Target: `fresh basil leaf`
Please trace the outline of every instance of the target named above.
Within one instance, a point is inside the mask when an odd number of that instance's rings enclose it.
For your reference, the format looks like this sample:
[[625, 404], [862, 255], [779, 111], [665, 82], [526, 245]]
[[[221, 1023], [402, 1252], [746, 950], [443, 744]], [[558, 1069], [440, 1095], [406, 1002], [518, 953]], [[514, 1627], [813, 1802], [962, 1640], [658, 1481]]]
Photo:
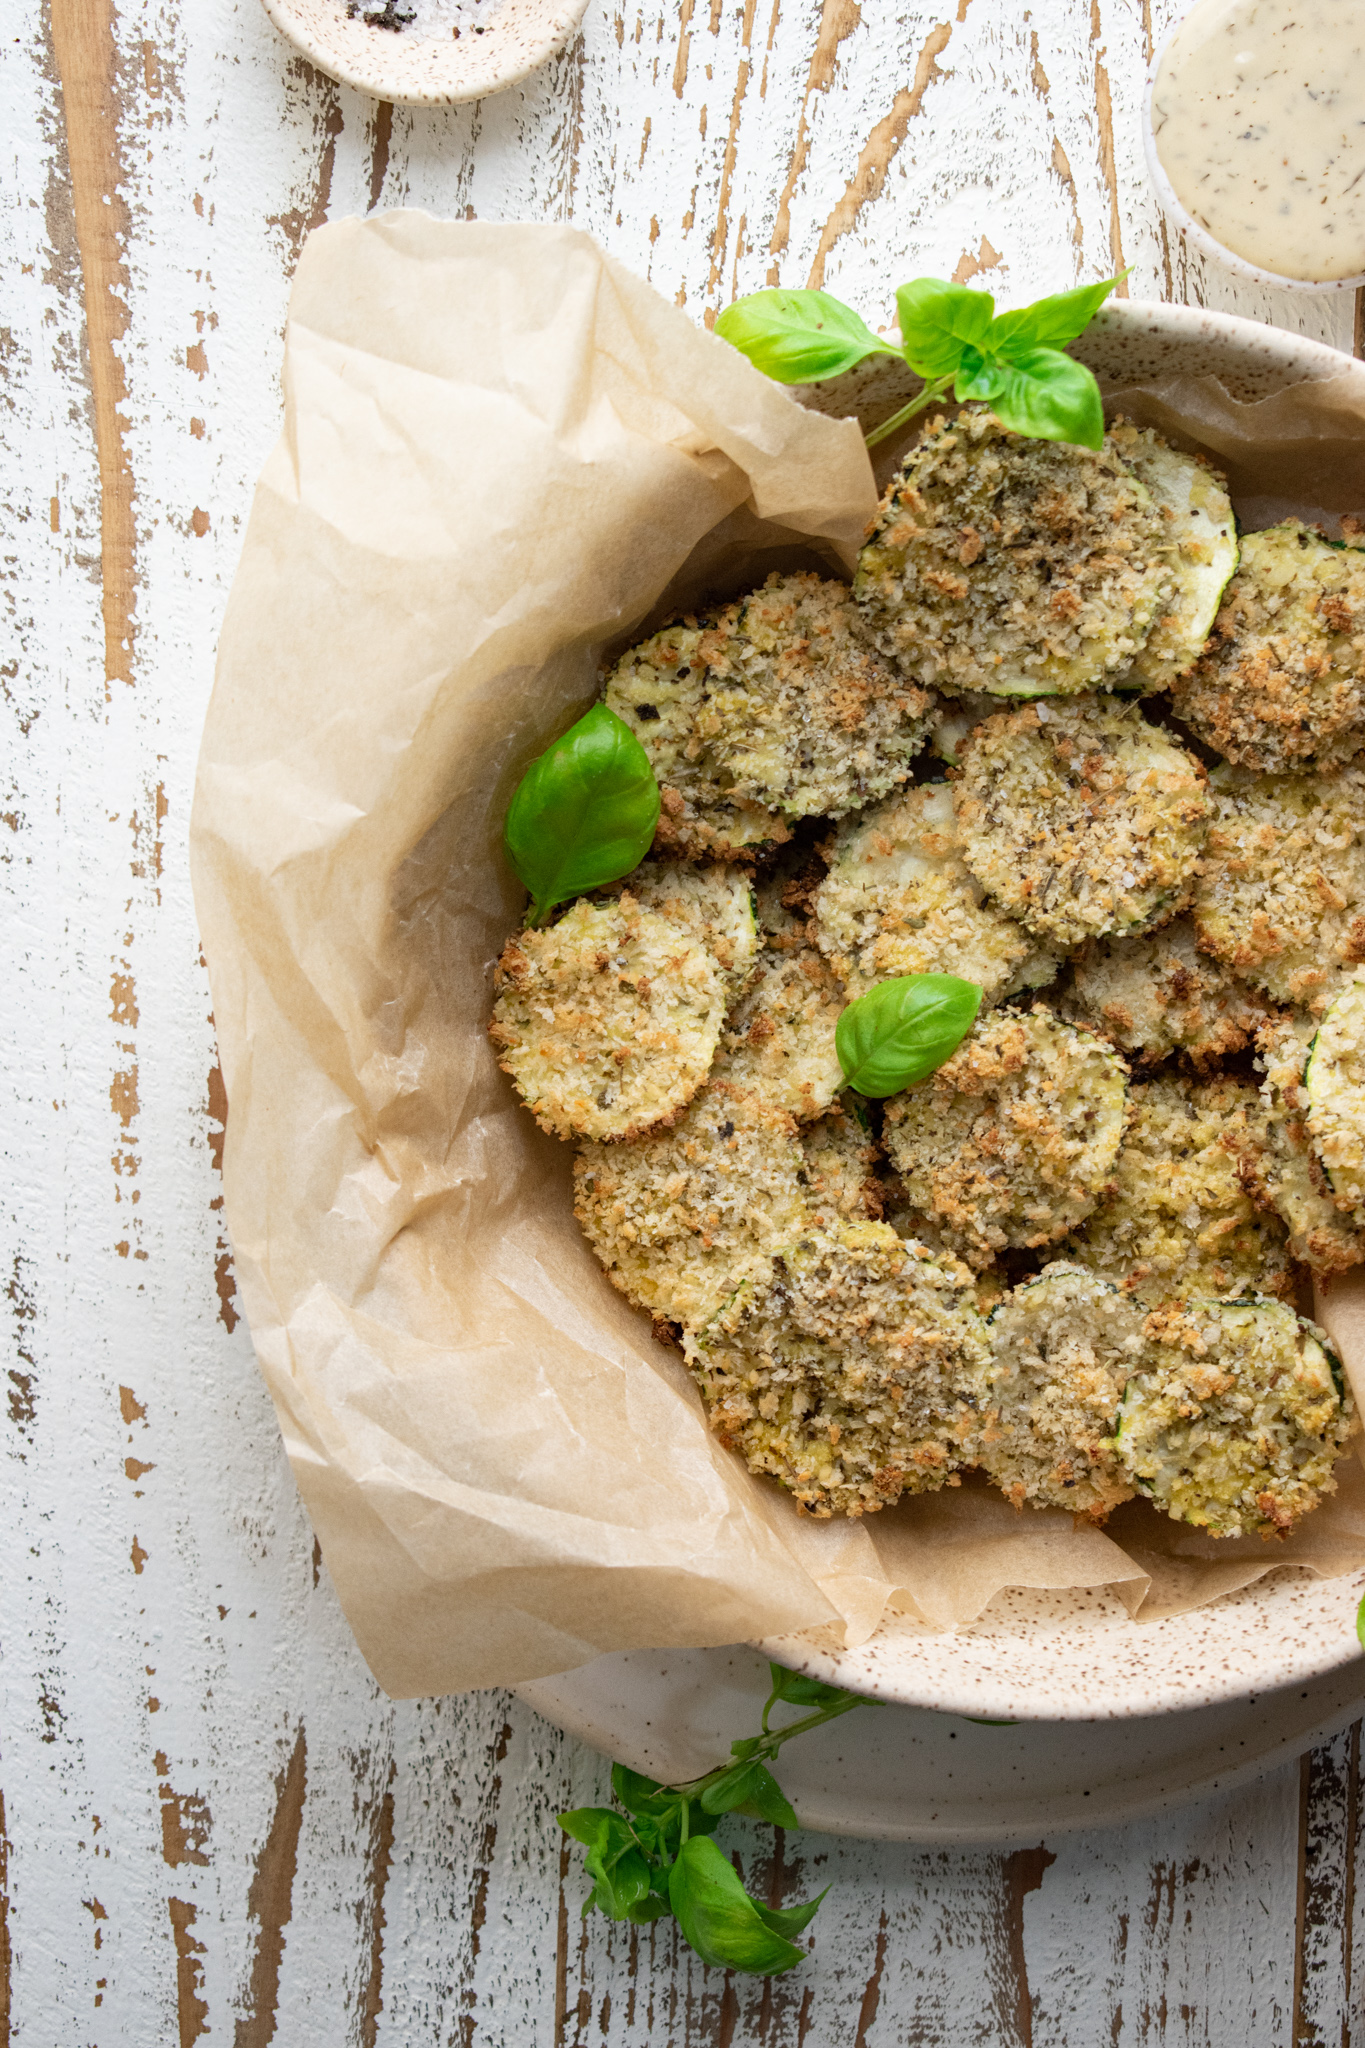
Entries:
[[596, 1907], [611, 1919], [623, 1919], [650, 1891], [650, 1870], [628, 1823], [609, 1808], [576, 1809], [558, 1816], [561, 1829], [586, 1846], [585, 1868], [595, 1885], [583, 1909], [585, 1915]]
[[805, 1959], [805, 1953], [769, 1922], [769, 1909], [760, 1910], [744, 1890], [731, 1864], [708, 1838], [691, 1838], [683, 1845], [669, 1873], [669, 1900], [685, 1938], [705, 1962], [720, 1969], [737, 1969], [761, 1976], [787, 1971]]
[[846, 1081], [861, 1094], [881, 1099], [923, 1080], [951, 1055], [973, 1024], [981, 1001], [980, 986], [948, 974], [921, 974], [882, 981], [843, 1010], [836, 1025], [836, 1049]]
[[762, 1745], [763, 1736], [739, 1739], [731, 1743], [731, 1752], [734, 1757], [740, 1759], [750, 1759]]
[[875, 353], [898, 354], [894, 347], [877, 336], [855, 311], [824, 291], [768, 289], [740, 298], [722, 311], [713, 330], [773, 380], [786, 384], [815, 383], [835, 376]]
[[772, 1909], [754, 1900], [756, 1911], [767, 1926], [775, 1932], [790, 1937], [804, 1930], [827, 1895], [829, 1886], [813, 1899], [800, 1905], [784, 1909]]
[[1005, 384], [990, 403], [1005, 428], [1026, 436], [1067, 442], [1096, 449], [1102, 446], [1104, 430], [1103, 409], [1098, 387], [1092, 371], [1060, 351], [1043, 346], [1021, 353], [1009, 364]]
[[647, 1897], [632, 1904], [624, 1916], [630, 1922], [636, 1924], [647, 1924], [657, 1920], [671, 1913], [671, 1905], [667, 1899], [651, 1892]]
[[510, 862], [532, 896], [529, 922], [538, 924], [555, 905], [631, 873], [648, 852], [659, 819], [660, 793], [649, 759], [637, 738], [605, 703], [599, 702], [532, 763], [513, 796], [504, 827], [504, 842]]
[[989, 353], [1009, 358], [1037, 345], [1060, 347], [1080, 336], [1127, 271], [1116, 277], [1040, 299], [1031, 305], [997, 316], [982, 346]]
[[742, 1803], [742, 1810], [773, 1825], [789, 1829], [799, 1829], [801, 1825], [797, 1816], [771, 1772], [761, 1764], [751, 1766], [754, 1775], [747, 1797]]
[[612, 1790], [619, 1803], [633, 1814], [659, 1814], [668, 1804], [678, 1804], [678, 1795], [659, 1783], [618, 1763], [613, 1763], [611, 1775]]
[[982, 345], [994, 318], [994, 301], [990, 294], [970, 291], [964, 286], [925, 277], [899, 287], [896, 297], [904, 355], [910, 367], [927, 380], [945, 377], [957, 371], [966, 344]]
[[1005, 388], [1009, 374], [1007, 366], [997, 358], [983, 355], [975, 346], [969, 345], [963, 349], [962, 363], [954, 382], [954, 394], [960, 400], [977, 400], [989, 403]]
[[795, 1705], [818, 1706], [834, 1705], [850, 1696], [844, 1690], [770, 1662], [772, 1686], [770, 1702], [781, 1701]]
[[763, 1770], [763, 1766], [751, 1761], [743, 1761], [720, 1772], [707, 1782], [701, 1794], [700, 1803], [706, 1813], [718, 1816], [734, 1810], [749, 1800], [758, 1773]]

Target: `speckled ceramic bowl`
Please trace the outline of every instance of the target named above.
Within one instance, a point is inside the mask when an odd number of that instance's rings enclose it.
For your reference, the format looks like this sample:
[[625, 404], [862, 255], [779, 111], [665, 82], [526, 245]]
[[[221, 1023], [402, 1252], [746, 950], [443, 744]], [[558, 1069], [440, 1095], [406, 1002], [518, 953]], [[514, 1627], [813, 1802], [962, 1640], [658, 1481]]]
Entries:
[[[846, 1653], [818, 1634], [776, 1639], [759, 1646], [784, 1663], [830, 1682], [906, 1705], [994, 1719], [1064, 1721], [1138, 1717], [1216, 1705], [1270, 1687], [1301, 1685], [1361, 1660], [1354, 1622], [1365, 1573], [1323, 1580], [1289, 1567], [1191, 1613], [1147, 1623], [1133, 1620], [1118, 1599], [1104, 1588], [1058, 1591], [1010, 1589], [997, 1596], [977, 1622], [946, 1635], [901, 1615], [890, 1615], [867, 1644]], [[1357, 380], [1365, 418], [1365, 365], [1319, 343], [1250, 320], [1179, 305], [1111, 299], [1073, 350], [1110, 386], [1142, 383], [1171, 375], [1216, 375], [1233, 398], [1250, 404], [1295, 384], [1345, 376]], [[918, 388], [903, 363], [874, 358], [837, 381], [801, 391], [802, 401], [834, 416], [855, 412], [869, 425], [885, 418]], [[875, 451], [879, 482], [897, 465], [908, 434]]]
[[[323, 71], [340, 82], [384, 100], [417, 105], [453, 104], [484, 97], [516, 84], [564, 47], [577, 29], [587, 0], [468, 0], [460, 21], [441, 37], [422, 32], [421, 11], [428, 0], [368, 0], [356, 0], [353, 8], [344, 0], [262, 0], [272, 23]], [[370, 18], [387, 12], [398, 18], [414, 13], [419, 17], [407, 26], [376, 26]]]

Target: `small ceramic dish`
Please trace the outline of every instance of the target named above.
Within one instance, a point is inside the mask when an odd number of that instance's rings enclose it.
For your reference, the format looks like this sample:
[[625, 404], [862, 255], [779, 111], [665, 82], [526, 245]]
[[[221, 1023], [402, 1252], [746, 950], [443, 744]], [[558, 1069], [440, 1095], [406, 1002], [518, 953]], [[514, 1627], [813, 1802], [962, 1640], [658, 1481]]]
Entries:
[[379, 99], [413, 105], [447, 105], [483, 98], [516, 84], [566, 46], [579, 25], [587, 0], [263, 0], [264, 9], [278, 30], [330, 77]]
[[1153, 110], [1155, 85], [1168, 49], [1188, 16], [1182, 13], [1154, 52], [1144, 91], [1142, 129], [1148, 175], [1162, 210], [1192, 247], [1242, 280], [1261, 287], [1315, 295], [1355, 290], [1365, 284], [1365, 272], [1334, 280], [1314, 281], [1292, 278], [1267, 270], [1231, 250], [1191, 216], [1176, 193], [1157, 152]]

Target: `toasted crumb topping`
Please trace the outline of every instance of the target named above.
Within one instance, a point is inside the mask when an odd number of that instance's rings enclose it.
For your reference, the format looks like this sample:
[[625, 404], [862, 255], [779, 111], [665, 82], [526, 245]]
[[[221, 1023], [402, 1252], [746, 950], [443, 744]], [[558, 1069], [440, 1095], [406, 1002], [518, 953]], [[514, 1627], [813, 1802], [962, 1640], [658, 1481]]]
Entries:
[[787, 820], [813, 815], [836, 817], [885, 795], [905, 779], [927, 736], [934, 698], [899, 676], [867, 649], [855, 631], [855, 617], [846, 586], [803, 573], [769, 578], [763, 588], [705, 618], [684, 619], [656, 634], [624, 656], [605, 683], [606, 702], [633, 729], [650, 758], [663, 793], [659, 844], [699, 858], [788, 837]]
[[971, 1275], [958, 1261], [933, 1257], [880, 1223], [863, 1223], [804, 1233], [777, 1258], [769, 1284], [750, 1283], [725, 1313], [686, 1344], [713, 1430], [757, 1472], [773, 1475], [815, 1517], [871, 1513], [901, 1497], [955, 1483], [962, 1441], [971, 1433], [987, 1351], [980, 1319], [971, 1304]]
[[1204, 768], [1165, 732], [1145, 721], [1135, 706], [1086, 697], [1072, 703], [1030, 705], [990, 719], [966, 741], [956, 807], [967, 865], [999, 905], [1043, 939], [1064, 948], [1108, 932], [1139, 932], [1177, 913], [1189, 897], [1206, 828], [1208, 802]]
[[1061, 1022], [1040, 1004], [1028, 1013], [1002, 1009], [980, 1023], [955, 1054], [927, 1080], [895, 1097], [886, 1106], [883, 1141], [904, 1182], [909, 1202], [937, 1223], [949, 1245], [975, 1266], [984, 1267], [1006, 1246], [1038, 1246], [1054, 1242], [1087, 1216], [1109, 1182], [1124, 1126], [1126, 1067], [1116, 1055], [1093, 1036]]
[[1358, 969], [1356, 976], [1331, 1002], [1310, 1048], [1303, 1081], [1308, 1105], [1307, 1130], [1335, 1201], [1357, 1227], [1365, 1227], [1365, 982]]
[[1283, 1535], [1335, 1488], [1334, 1465], [1358, 1428], [1354, 1406], [1323, 1332], [1279, 1301], [1172, 1303], [1149, 1314], [1145, 1327], [1150, 1356], [1127, 1383], [1116, 1435], [1117, 1454], [1137, 1486], [1167, 1514], [1221, 1536]]
[[639, 905], [627, 891], [612, 903], [576, 902], [558, 923], [544, 930], [521, 932], [508, 942], [496, 969], [496, 997], [490, 1031], [503, 1067], [544, 1130], [561, 1137], [625, 1138], [673, 1119], [705, 1080], [718, 1044], [726, 1003], [725, 978], [715, 956], [679, 925]]
[[1009, 434], [986, 408], [971, 406], [949, 423], [935, 421], [889, 488], [860, 560], [854, 591], [876, 646], [914, 680], [956, 694], [1031, 695], [1087, 691], [1130, 667], [1171, 584], [1161, 519], [1146, 489], [1119, 455], [1111, 434], [1100, 452]]
[[831, 869], [815, 896], [816, 940], [853, 999], [882, 979], [924, 972], [949, 972], [980, 985], [987, 1006], [1022, 985], [1037, 986], [1056, 973], [1057, 957], [1040, 949], [1032, 935], [993, 904], [964, 862], [952, 791], [946, 784], [922, 784], [843, 825], [834, 844]]
[[686, 1327], [707, 1323], [747, 1279], [767, 1280], [775, 1248], [795, 1237], [808, 1222], [803, 1156], [790, 1117], [722, 1083], [710, 1083], [670, 1131], [623, 1146], [592, 1144], [582, 1147], [575, 1165], [575, 1215], [613, 1284], [637, 1306]]
[[812, 945], [763, 945], [750, 988], [726, 1022], [713, 1071], [716, 1078], [753, 1093], [772, 1106], [803, 1120], [822, 1114], [845, 1083], [835, 1044], [836, 1026], [846, 998], [828, 963]]
[[1099, 1522], [1133, 1494], [1132, 1484], [1117, 1462], [1110, 1439], [1121, 1393], [1143, 1350], [1142, 1312], [1108, 1283], [1072, 1265], [1054, 1263], [1007, 1294], [991, 1314], [987, 1328], [991, 1357], [972, 1455], [1016, 1506], [1061, 1507]]
[[719, 865], [700, 867], [683, 863], [648, 860], [631, 872], [627, 879], [601, 894], [616, 897], [627, 891], [643, 908], [657, 912], [689, 933], [715, 957], [723, 972], [728, 1000], [734, 1001], [749, 986], [755, 968], [758, 948], [758, 930], [751, 876], [736, 866]]
[[1255, 1090], [1226, 1077], [1199, 1086], [1174, 1076], [1131, 1088], [1130, 1119], [1114, 1168], [1114, 1187], [1068, 1243], [1068, 1257], [1119, 1284], [1127, 1295], [1153, 1306], [1170, 1297], [1219, 1296], [1254, 1290], [1269, 1295], [1290, 1291], [1286, 1234], [1278, 1219], [1256, 1207], [1239, 1174], [1238, 1132], [1255, 1133], [1261, 1107]]
[[1243, 538], [1239, 567], [1219, 613], [1207, 651], [1192, 671], [1172, 685], [1176, 714], [1228, 760], [1263, 773], [1337, 765], [1365, 747], [1365, 552], [1333, 546], [1295, 520]]
[[1070, 986], [1056, 995], [1055, 1006], [1064, 1014], [1088, 1026], [1146, 1065], [1178, 1050], [1202, 1068], [1244, 1048], [1267, 1015], [1265, 1004], [1225, 965], [1198, 949], [1193, 921], [1181, 917], [1148, 936], [1104, 939], [1090, 942], [1073, 961]]
[[1113, 432], [1112, 440], [1151, 495], [1162, 524], [1164, 549], [1172, 585], [1145, 641], [1135, 657], [1131, 679], [1148, 689], [1163, 689], [1188, 670], [1202, 652], [1238, 558], [1236, 526], [1224, 478], [1205, 461], [1169, 448], [1155, 432], [1120, 424]]
[[1351, 966], [1365, 960], [1365, 770], [1350, 767], [1325, 776], [1257, 776], [1221, 765], [1210, 780], [1211, 819], [1195, 888], [1193, 912], [1198, 944], [1278, 1001], [1301, 1008], [1320, 1007]]
[[880, 1220], [885, 1192], [875, 1172], [881, 1149], [853, 1115], [837, 1103], [827, 1114], [800, 1131], [808, 1209], [814, 1225], [827, 1229], [839, 1222]]
[[1288, 1229], [1291, 1254], [1322, 1277], [1365, 1261], [1365, 1234], [1337, 1206], [1307, 1132], [1307, 1095], [1302, 1082], [1314, 1026], [1308, 1018], [1287, 1016], [1268, 1021], [1259, 1032], [1260, 1063], [1265, 1070], [1259, 1119], [1251, 1119], [1229, 1135], [1243, 1180], [1252, 1198], [1279, 1215]]

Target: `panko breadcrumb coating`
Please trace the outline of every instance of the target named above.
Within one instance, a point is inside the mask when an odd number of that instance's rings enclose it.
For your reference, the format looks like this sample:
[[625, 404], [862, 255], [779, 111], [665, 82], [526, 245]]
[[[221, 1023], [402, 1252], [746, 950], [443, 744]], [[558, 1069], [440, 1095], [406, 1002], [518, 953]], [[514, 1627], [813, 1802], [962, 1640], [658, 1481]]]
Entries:
[[704, 867], [650, 860], [637, 867], [624, 882], [613, 886], [612, 895], [626, 891], [645, 908], [659, 913], [692, 935], [717, 959], [725, 977], [727, 996], [731, 1001], [744, 991], [752, 977], [758, 948], [758, 931], [751, 877], [738, 867], [718, 865]]
[[1229, 1134], [1244, 1183], [1255, 1200], [1278, 1214], [1288, 1229], [1291, 1255], [1323, 1277], [1365, 1261], [1365, 1234], [1336, 1205], [1321, 1164], [1313, 1150], [1306, 1127], [1307, 1099], [1302, 1080], [1314, 1027], [1309, 1019], [1285, 1017], [1269, 1021], [1258, 1034], [1260, 1061], [1265, 1070], [1259, 1120], [1247, 1122]]
[[1150, 1354], [1127, 1384], [1116, 1434], [1117, 1454], [1141, 1491], [1167, 1514], [1221, 1536], [1282, 1535], [1337, 1487], [1333, 1468], [1357, 1427], [1353, 1404], [1323, 1332], [1281, 1302], [1251, 1299], [1241, 1301], [1173, 1303], [1150, 1314], [1144, 1327]]
[[844, 824], [836, 837], [830, 870], [815, 896], [816, 939], [853, 999], [882, 979], [924, 972], [949, 972], [979, 985], [987, 1007], [1020, 985], [1038, 986], [1056, 973], [1056, 956], [1040, 952], [1032, 935], [993, 905], [964, 862], [952, 791], [947, 785], [925, 783]]
[[1307, 1131], [1336, 1202], [1356, 1226], [1365, 1226], [1365, 980], [1358, 974], [1331, 1002], [1310, 1047], [1303, 1088], [1308, 1102]]
[[978, 1434], [972, 1441], [972, 1455], [1015, 1506], [1060, 1507], [1100, 1522], [1134, 1491], [1117, 1461], [1110, 1441], [1120, 1396], [1143, 1351], [1143, 1313], [1106, 1282], [1067, 1263], [1052, 1263], [1010, 1292], [991, 1313], [987, 1327], [991, 1356]]
[[1365, 551], [1334, 546], [1300, 523], [1292, 520], [1243, 538], [1240, 563], [1214, 627], [1209, 647], [1194, 669], [1171, 685], [1176, 714], [1221, 755], [1258, 772], [1282, 772], [1337, 765], [1365, 747]]
[[509, 940], [498, 964], [490, 1035], [500, 1052], [500, 1062], [544, 1130], [560, 1137], [627, 1138], [673, 1119], [705, 1080], [718, 1044], [726, 1005], [726, 980], [714, 955], [684, 929], [624, 893], [610, 904], [578, 900], [558, 922], [546, 929], [522, 931]]
[[641, 740], [661, 786], [660, 846], [694, 857], [711, 857], [788, 837], [785, 820], [814, 815], [838, 816], [885, 795], [905, 778], [927, 735], [933, 697], [898, 676], [861, 644], [847, 588], [809, 573], [770, 577], [763, 588], [704, 619], [683, 620], [662, 630], [623, 657], [605, 684], [605, 700]]
[[902, 1177], [909, 1201], [938, 1224], [947, 1243], [975, 1266], [985, 1266], [1006, 1246], [1038, 1246], [1054, 1242], [1085, 1218], [1109, 1183], [1124, 1127], [1126, 1067], [1106, 1044], [1058, 1020], [1040, 1004], [1027, 1014], [1005, 1009], [986, 1018], [937, 1072], [887, 1103], [882, 1141]]
[[575, 1215], [613, 1284], [631, 1301], [656, 1316], [689, 1326], [708, 1322], [747, 1279], [767, 1280], [775, 1248], [796, 1236], [808, 1223], [803, 1158], [790, 1117], [713, 1081], [670, 1131], [634, 1144], [582, 1146], [575, 1167]]
[[1350, 767], [1325, 776], [1258, 776], [1221, 765], [1210, 778], [1211, 819], [1194, 896], [1193, 912], [1198, 944], [1279, 1002], [1303, 1008], [1319, 1007], [1349, 967], [1365, 959], [1365, 773]]
[[971, 1275], [957, 1260], [935, 1259], [880, 1223], [864, 1223], [805, 1233], [778, 1257], [769, 1285], [751, 1284], [717, 1321], [685, 1344], [714, 1431], [757, 1472], [771, 1474], [815, 1517], [873, 1512], [908, 1492], [928, 1491], [951, 1482], [961, 1460], [960, 1444], [973, 1428], [977, 1394], [987, 1355], [982, 1323], [971, 1303]]
[[1163, 524], [1148, 492], [1108, 439], [1100, 451], [1010, 434], [986, 408], [971, 406], [949, 423], [936, 422], [909, 455], [883, 500], [877, 523], [861, 554], [854, 592], [876, 646], [916, 680], [954, 695], [967, 690], [1026, 696], [1087, 691], [1129, 669], [1172, 582], [1163, 547]]
[[1228, 583], [1238, 564], [1236, 525], [1223, 477], [1202, 460], [1170, 448], [1153, 432], [1121, 424], [1112, 431], [1112, 441], [1150, 492], [1163, 524], [1163, 542], [1173, 586], [1125, 680], [1149, 690], [1167, 689], [1174, 678], [1186, 672], [1202, 653]]
[[865, 1131], [854, 1114], [837, 1104], [827, 1115], [801, 1129], [799, 1136], [804, 1162], [804, 1177], [811, 1222], [824, 1229], [839, 1222], [878, 1220], [882, 1211], [884, 1190], [874, 1171], [881, 1152], [869, 1132]]
[[1073, 961], [1070, 985], [1053, 1000], [1061, 1013], [1088, 1026], [1146, 1065], [1180, 1050], [1200, 1068], [1243, 1049], [1267, 1015], [1265, 1005], [1224, 965], [1198, 949], [1193, 921], [1182, 917], [1149, 935], [1135, 938], [1112, 937], [1090, 942]]
[[966, 741], [956, 804], [966, 863], [1000, 906], [1041, 937], [1063, 948], [1109, 932], [1139, 932], [1176, 913], [1188, 899], [1205, 833], [1208, 802], [1203, 767], [1164, 731], [1146, 722], [1135, 705], [1086, 697], [1076, 702], [1030, 705], [989, 720]]
[[813, 946], [799, 944], [782, 948], [766, 944], [760, 951], [752, 983], [723, 1029], [712, 1075], [801, 1120], [816, 1117], [826, 1110], [845, 1082], [835, 1043], [836, 1025], [845, 1003], [844, 992], [826, 960]]
[[1202, 1086], [1164, 1077], [1130, 1090], [1130, 1122], [1114, 1167], [1114, 1187], [1068, 1244], [1067, 1257], [1121, 1285], [1124, 1292], [1151, 1306], [1172, 1297], [1217, 1296], [1254, 1291], [1267, 1294], [1287, 1292], [1290, 1285], [1285, 1232], [1278, 1219], [1257, 1207], [1243, 1185], [1234, 1138], [1238, 1130], [1254, 1131], [1261, 1107], [1256, 1091], [1226, 1076]]
[[930, 749], [936, 756], [950, 766], [958, 765], [958, 754], [962, 743], [977, 726], [1000, 709], [999, 699], [986, 693], [969, 691], [941, 697], [931, 720]]

